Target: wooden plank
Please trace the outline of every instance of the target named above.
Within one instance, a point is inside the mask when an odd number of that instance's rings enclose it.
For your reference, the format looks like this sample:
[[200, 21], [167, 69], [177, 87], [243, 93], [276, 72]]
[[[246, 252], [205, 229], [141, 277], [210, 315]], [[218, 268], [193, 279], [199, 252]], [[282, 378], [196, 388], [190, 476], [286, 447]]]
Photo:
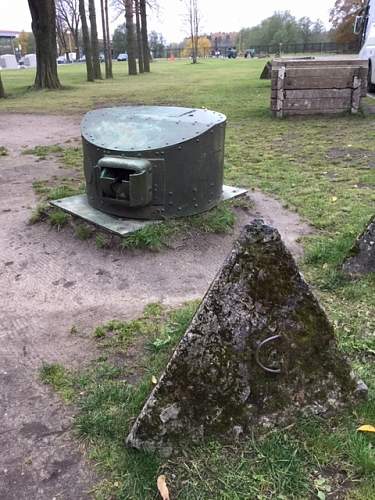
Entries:
[[283, 115], [284, 92], [285, 71], [285, 67], [281, 66], [278, 70], [277, 92], [277, 96], [276, 111], [278, 117], [282, 117]]
[[284, 87], [286, 90], [305, 89], [326, 89], [339, 88], [337, 89], [352, 88], [352, 76], [349, 75], [344, 78], [334, 78], [326, 77], [322, 78], [316, 77], [285, 77]]
[[320, 66], [309, 68], [305, 67], [301, 68], [286, 68], [286, 76], [289, 78], [293, 77], [298, 78], [326, 78], [345, 79], [348, 77], [352, 78], [359, 75], [359, 68], [353, 67], [348, 66], [344, 67], [333, 66], [328, 68]]
[[312, 115], [331, 115], [344, 114], [349, 112], [348, 108], [329, 108], [331, 109], [326, 109], [306, 110], [296, 109], [288, 110], [284, 110], [284, 116], [296, 116], [303, 115], [301, 116]]
[[[321, 89], [285, 90], [285, 99], [306, 99], [329, 98], [338, 98], [342, 97], [351, 98], [352, 90], [349, 88], [338, 89], [334, 88], [330, 89]], [[276, 91], [272, 90], [272, 94]]]
[[362, 88], [362, 84], [361, 79], [355, 76], [353, 80], [353, 89], [351, 103], [351, 112], [354, 114], [358, 112], [360, 104]]
[[369, 68], [367, 67], [361, 67], [359, 73], [359, 79], [360, 77], [362, 81], [361, 90], [361, 95], [362, 97], [366, 97], [367, 93], [367, 88], [368, 74]]
[[290, 99], [284, 100], [284, 110], [297, 109], [309, 110], [324, 109], [345, 109], [350, 110], [352, 104], [352, 100], [351, 95], [350, 97], [338, 98], [307, 99]]
[[287, 58], [283, 59], [272, 59], [272, 66], [276, 68], [284, 64], [287, 68], [290, 67], [296, 67], [305, 66], [310, 67], [318, 65], [321, 66], [347, 66], [368, 67], [368, 60], [354, 58], [350, 59], [340, 58], [326, 58], [304, 59], [290, 59]]

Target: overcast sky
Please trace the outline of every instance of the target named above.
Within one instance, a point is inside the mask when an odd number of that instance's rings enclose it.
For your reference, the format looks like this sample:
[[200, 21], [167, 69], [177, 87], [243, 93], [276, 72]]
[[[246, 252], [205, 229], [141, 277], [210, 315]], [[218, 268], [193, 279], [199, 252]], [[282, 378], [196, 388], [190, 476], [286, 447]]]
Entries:
[[[326, 26], [328, 26], [329, 9], [334, 4], [334, 0], [315, 0], [308, 2], [301, 0], [265, 0], [258, 2], [251, 0], [230, 0], [225, 2], [217, 0], [198, 0], [202, 14], [202, 31], [207, 33], [219, 31], [237, 31], [243, 27], [248, 27], [256, 25], [263, 19], [270, 16], [276, 10], [288, 10], [296, 17], [308, 16], [313, 19], [321, 19]], [[154, 12], [150, 17], [150, 28], [163, 33], [168, 42], [180, 41], [186, 36], [186, 28], [183, 19], [184, 15], [184, 0], [159, 0], [160, 10], [158, 17]], [[0, 0], [0, 30], [30, 31], [31, 20], [27, 0]], [[112, 31], [123, 19], [115, 20], [113, 13], [111, 21]], [[98, 5], [99, 0], [95, 0]], [[100, 10], [98, 7], [98, 15]]]

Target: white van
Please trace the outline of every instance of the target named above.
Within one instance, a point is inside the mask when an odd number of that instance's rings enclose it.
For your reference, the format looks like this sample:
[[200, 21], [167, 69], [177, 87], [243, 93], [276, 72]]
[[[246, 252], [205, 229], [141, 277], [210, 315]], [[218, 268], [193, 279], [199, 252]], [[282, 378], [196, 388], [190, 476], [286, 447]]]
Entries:
[[361, 49], [358, 56], [362, 59], [366, 59], [369, 61], [368, 84], [368, 91], [375, 92], [375, 0], [368, 0], [362, 11], [360, 16], [357, 16], [354, 29], [354, 32], [360, 36]]

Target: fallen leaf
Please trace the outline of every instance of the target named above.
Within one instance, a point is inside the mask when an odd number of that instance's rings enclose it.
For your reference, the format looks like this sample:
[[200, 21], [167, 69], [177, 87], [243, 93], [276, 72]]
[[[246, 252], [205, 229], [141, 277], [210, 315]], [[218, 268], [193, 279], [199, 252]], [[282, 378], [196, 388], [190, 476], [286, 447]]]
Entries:
[[357, 431], [366, 432], [375, 433], [375, 427], [371, 425], [361, 425], [357, 430]]
[[160, 475], [157, 479], [157, 487], [161, 497], [162, 497], [163, 500], [170, 500], [169, 492], [168, 488], [166, 484], [166, 476], [164, 475]]
[[156, 383], [158, 382], [156, 377], [154, 376], [152, 376], [151, 380], [154, 385], [158, 384]]
[[332, 202], [336, 202], [337, 201], [337, 197], [336, 196], [332, 196], [331, 200]]

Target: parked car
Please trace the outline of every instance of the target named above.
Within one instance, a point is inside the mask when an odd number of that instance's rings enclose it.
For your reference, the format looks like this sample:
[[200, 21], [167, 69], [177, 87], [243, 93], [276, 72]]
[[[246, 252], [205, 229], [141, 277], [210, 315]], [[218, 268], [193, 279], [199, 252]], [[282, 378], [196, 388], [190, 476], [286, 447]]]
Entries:
[[128, 54], [126, 53], [122, 53], [118, 55], [117, 60], [118, 61], [127, 61], [128, 59]]
[[237, 52], [236, 47], [232, 47], [234, 48], [229, 48], [228, 55], [226, 56], [230, 59], [235, 59], [237, 56]]

